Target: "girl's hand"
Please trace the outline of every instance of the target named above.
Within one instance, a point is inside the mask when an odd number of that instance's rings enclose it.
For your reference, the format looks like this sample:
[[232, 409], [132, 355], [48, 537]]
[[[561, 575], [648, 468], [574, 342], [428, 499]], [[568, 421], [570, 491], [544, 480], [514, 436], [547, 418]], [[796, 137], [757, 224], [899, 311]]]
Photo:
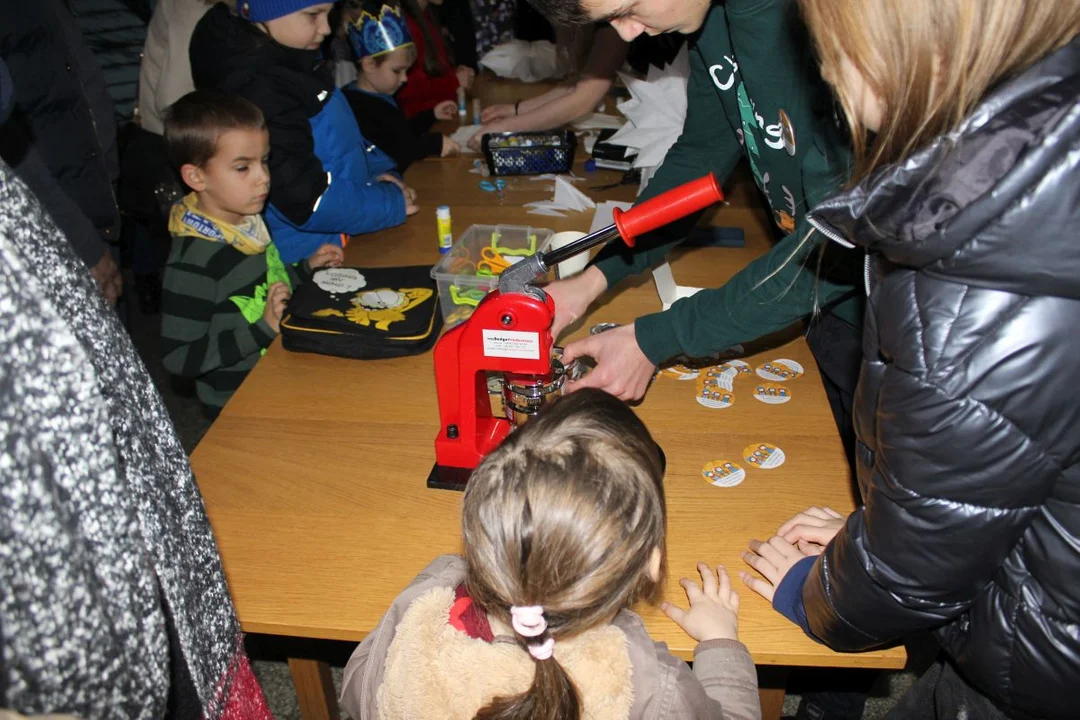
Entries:
[[310, 268], [314, 270], [326, 267], [339, 267], [343, 264], [344, 258], [344, 253], [342, 248], [333, 244], [324, 244], [313, 254], [309, 257], [308, 262]]
[[482, 139], [483, 135], [488, 133], [497, 132], [499, 131], [494, 128], [483, 124], [470, 139], [467, 144], [468, 147], [475, 152], [480, 152]]
[[740, 578], [748, 587], [771, 603], [776, 589], [793, 566], [808, 556], [795, 546], [778, 536], [774, 536], [767, 542], [752, 540], [749, 545], [749, 551], [742, 554], [743, 560], [766, 579], [763, 580], [746, 572], [740, 572]]
[[778, 529], [777, 534], [789, 543], [795, 544], [806, 555], [819, 555], [845, 524], [847, 518], [829, 507], [821, 508], [814, 506], [795, 515]]
[[460, 87], [464, 88], [467, 92], [471, 87], [475, 76], [475, 72], [472, 68], [465, 66], [458, 66], [456, 70], [456, 76]]
[[716, 573], [703, 562], [696, 565], [702, 580], [701, 588], [692, 579], [684, 578], [679, 581], [686, 592], [690, 607], [689, 611], [668, 603], [662, 603], [661, 610], [695, 640], [702, 642], [713, 639], [737, 639], [739, 596], [732, 587], [729, 576], [723, 566], [717, 566]]
[[287, 284], [280, 282], [276, 282], [269, 287], [267, 291], [266, 304], [262, 318], [276, 334], [280, 332], [280, 321], [283, 315], [288, 301], [291, 296], [290, 290]]
[[498, 120], [510, 117], [515, 114], [515, 106], [512, 104], [496, 104], [484, 108], [481, 113], [481, 123], [488, 124]]
[[438, 103], [433, 110], [436, 119], [441, 120], [452, 120], [456, 118], [458, 113], [457, 105], [452, 99]]
[[460, 144], [446, 135], [442, 135], [442, 142], [441, 157], [445, 157], [458, 154], [461, 150]]

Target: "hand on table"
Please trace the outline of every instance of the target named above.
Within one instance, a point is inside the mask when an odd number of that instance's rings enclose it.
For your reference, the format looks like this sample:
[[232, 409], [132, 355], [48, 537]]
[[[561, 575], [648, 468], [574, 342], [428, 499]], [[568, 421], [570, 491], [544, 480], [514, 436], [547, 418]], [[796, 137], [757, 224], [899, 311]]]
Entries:
[[597, 335], [593, 335], [567, 345], [563, 353], [563, 363], [567, 365], [577, 358], [583, 356], [593, 357], [597, 366], [583, 378], [567, 385], [568, 393], [591, 387], [603, 390], [625, 401], [638, 400], [644, 395], [657, 368], [642, 352], [636, 340], [634, 324], [629, 324], [612, 329]]
[[433, 110], [436, 119], [441, 120], [452, 120], [456, 118], [458, 114], [458, 108], [456, 103], [452, 99], [438, 103]]
[[262, 318], [271, 328], [276, 333], [280, 333], [280, 321], [283, 315], [288, 301], [291, 296], [291, 291], [287, 284], [280, 282], [275, 282], [267, 289], [266, 304]]
[[690, 636], [699, 642], [715, 639], [737, 639], [739, 596], [732, 586], [724, 566], [717, 566], [715, 574], [709, 566], [702, 562], [696, 566], [703, 582], [701, 586], [691, 579], [682, 578], [679, 583], [685, 590], [690, 606], [689, 611], [665, 602], [660, 609]]
[[344, 258], [344, 252], [342, 248], [336, 245], [327, 243], [323, 245], [314, 253], [309, 257], [308, 262], [309, 267], [313, 270], [328, 267], [339, 267], [343, 264]]
[[122, 291], [123, 283], [121, 274], [110, 253], [107, 248], [102, 257], [94, 266], [89, 269], [89, 273], [110, 305], [115, 305]]
[[562, 331], [586, 313], [590, 305], [606, 290], [607, 284], [606, 279], [601, 271], [595, 267], [588, 267], [585, 271], [571, 278], [553, 281], [543, 287], [544, 291], [552, 297], [555, 305], [555, 313], [551, 330], [553, 338], [558, 338]]
[[441, 157], [445, 157], [458, 154], [461, 150], [459, 143], [450, 137], [443, 134], [442, 139]]
[[378, 176], [376, 179], [378, 181], [391, 183], [395, 185], [402, 191], [405, 201], [407, 216], [418, 212], [418, 206], [416, 205], [417, 195], [416, 191], [405, 185], [403, 181], [393, 174], [386, 173]]
[[476, 73], [472, 68], [465, 66], [458, 66], [455, 72], [459, 85], [467, 91], [471, 88]]
[[740, 573], [740, 577], [747, 586], [771, 603], [776, 589], [793, 566], [810, 555], [801, 551], [795, 546], [778, 536], [774, 536], [767, 542], [752, 540], [749, 545], [749, 551], [743, 553], [742, 559], [765, 578], [764, 580], [744, 571]]
[[515, 115], [515, 105], [511, 104], [496, 104], [483, 109], [481, 115], [481, 123], [488, 124], [506, 118], [511, 117]]
[[799, 550], [806, 555], [819, 555], [845, 524], [847, 518], [828, 507], [821, 508], [814, 506], [797, 514], [783, 524], [777, 531], [777, 535], [789, 543], [796, 544]]
[[494, 132], [499, 132], [493, 127], [486, 124], [480, 127], [469, 140], [467, 143], [468, 148], [475, 152], [480, 152], [483, 135]]

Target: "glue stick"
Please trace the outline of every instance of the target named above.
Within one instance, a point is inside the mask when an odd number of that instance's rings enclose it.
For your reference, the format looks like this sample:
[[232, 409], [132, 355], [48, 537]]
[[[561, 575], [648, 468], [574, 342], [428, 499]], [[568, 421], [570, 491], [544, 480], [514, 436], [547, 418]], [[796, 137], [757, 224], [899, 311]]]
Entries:
[[440, 253], [446, 253], [452, 248], [453, 242], [453, 235], [452, 230], [450, 209], [448, 205], [438, 206], [436, 212], [438, 241]]
[[459, 86], [457, 89], [457, 94], [458, 112], [459, 116], [462, 120], [467, 116], [467, 111], [465, 89]]
[[481, 124], [482, 105], [479, 98], [474, 98], [472, 103], [473, 115], [473, 123], [477, 125]]

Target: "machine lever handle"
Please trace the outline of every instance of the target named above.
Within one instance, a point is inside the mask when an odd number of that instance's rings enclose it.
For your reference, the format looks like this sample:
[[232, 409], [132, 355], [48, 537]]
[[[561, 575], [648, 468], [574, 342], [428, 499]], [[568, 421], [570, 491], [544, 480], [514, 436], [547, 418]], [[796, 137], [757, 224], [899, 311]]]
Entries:
[[613, 213], [614, 221], [621, 237], [628, 246], [633, 247], [638, 236], [652, 231], [723, 200], [724, 195], [714, 174], [710, 174], [671, 189], [626, 211], [616, 209]]

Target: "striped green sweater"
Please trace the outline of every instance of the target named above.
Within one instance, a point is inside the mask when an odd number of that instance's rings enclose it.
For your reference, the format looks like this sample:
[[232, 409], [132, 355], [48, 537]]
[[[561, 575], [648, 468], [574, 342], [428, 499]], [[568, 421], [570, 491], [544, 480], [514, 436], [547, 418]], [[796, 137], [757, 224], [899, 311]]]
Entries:
[[[195, 378], [198, 397], [211, 416], [219, 412], [275, 337], [275, 333], [262, 317], [267, 287], [268, 254], [247, 255], [225, 243], [174, 233], [163, 281], [162, 310], [162, 342], [163, 364], [171, 374]], [[292, 288], [300, 282], [301, 276], [295, 267], [285, 265]], [[272, 243], [267, 251], [276, 257]]]

